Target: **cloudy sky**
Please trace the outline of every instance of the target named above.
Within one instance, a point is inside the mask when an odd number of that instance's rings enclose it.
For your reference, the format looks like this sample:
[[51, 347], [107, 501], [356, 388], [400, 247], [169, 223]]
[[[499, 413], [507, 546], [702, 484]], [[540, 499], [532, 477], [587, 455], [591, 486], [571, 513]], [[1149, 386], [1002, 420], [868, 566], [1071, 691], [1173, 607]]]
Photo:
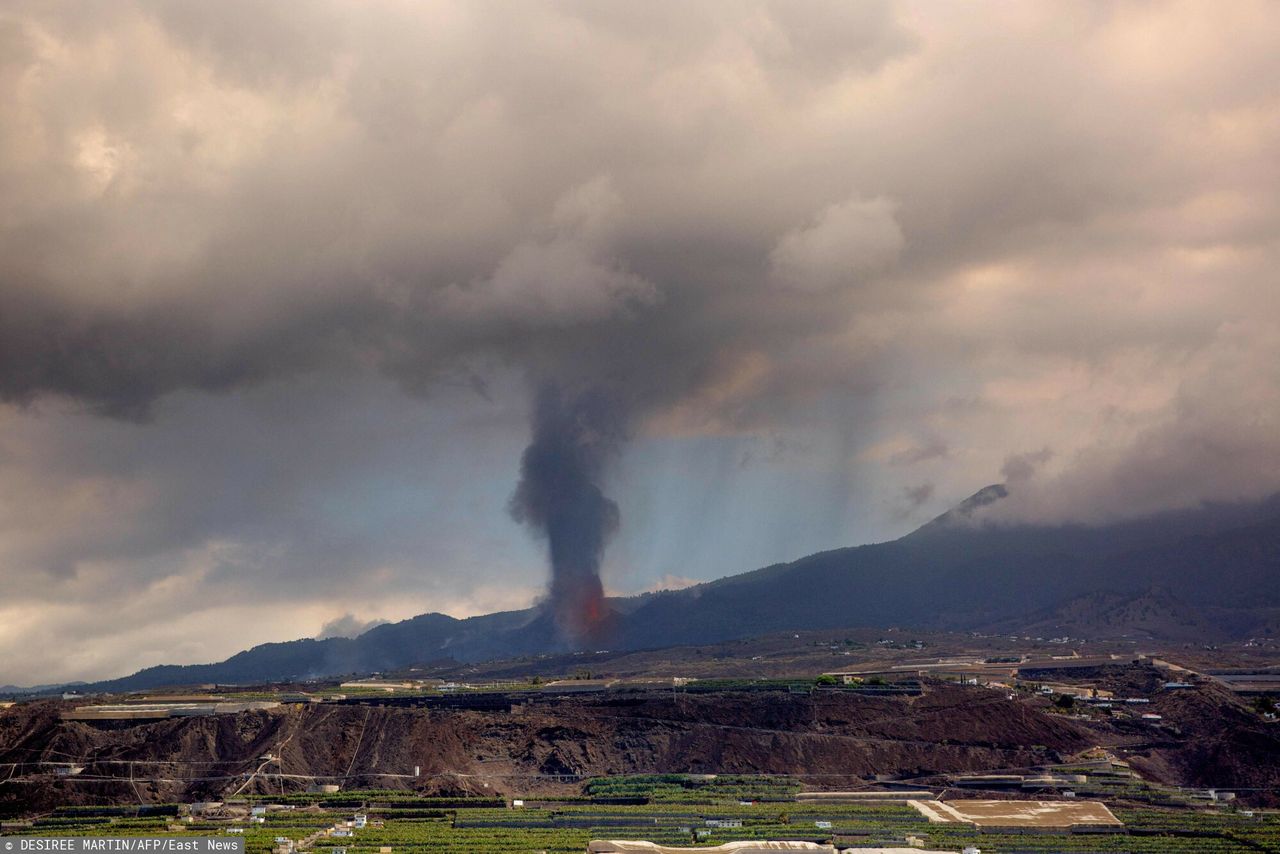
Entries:
[[537, 388], [604, 389], [622, 408], [628, 437], [605, 474], [623, 520], [603, 566], [606, 588], [620, 593], [717, 577], [825, 548], [896, 537], [990, 482], [1010, 482], [1005, 518], [1095, 522], [1203, 500], [1252, 498], [1280, 489], [1280, 23], [1272, 3], [621, 2], [9, 3], [0, 22], [0, 684], [106, 677], [156, 663], [213, 661], [257, 642], [340, 633], [434, 609], [459, 616], [530, 604], [546, 582], [544, 546], [507, 513]]

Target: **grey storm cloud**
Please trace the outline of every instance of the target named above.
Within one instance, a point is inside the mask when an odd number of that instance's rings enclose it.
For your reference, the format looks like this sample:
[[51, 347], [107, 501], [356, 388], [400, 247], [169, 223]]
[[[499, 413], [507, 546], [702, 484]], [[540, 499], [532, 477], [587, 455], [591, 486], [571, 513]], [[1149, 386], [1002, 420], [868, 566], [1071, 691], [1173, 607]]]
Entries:
[[[831, 6], [847, 40], [782, 7], [709, 7], [671, 57], [645, 56], [648, 38], [631, 34], [629, 12], [555, 6], [531, 8], [522, 27], [496, 6], [379, 7], [378, 14], [322, 4], [296, 15], [248, 7], [207, 10], [157, 4], [101, 9], [88, 21], [71, 7], [30, 7], [6, 15], [8, 86], [14, 121], [6, 123], [3, 341], [0, 396], [22, 404], [49, 394], [77, 399], [108, 415], [145, 418], [153, 402], [180, 389], [217, 391], [357, 360], [372, 361], [413, 388], [473, 370], [474, 361], [494, 358], [557, 374], [587, 365], [648, 401], [670, 401], [732, 372], [746, 353], [821, 325], [826, 313], [773, 294], [755, 267], [793, 217], [818, 223], [784, 237], [773, 253], [795, 274], [817, 279], [884, 265], [902, 239], [886, 201], [796, 200], [774, 214], [723, 217], [736, 176], [707, 174], [704, 186], [675, 186], [723, 156], [724, 135], [753, 123], [749, 97], [734, 99], [700, 65], [726, 29], [742, 25], [742, 62], [772, 76], [764, 88], [774, 96], [870, 72], [910, 46], [888, 6], [873, 4], [851, 15]], [[719, 119], [699, 115], [726, 94], [735, 100]], [[666, 65], [689, 82], [654, 77]], [[709, 191], [711, 210], [686, 204]], [[615, 81], [592, 71], [613, 62]]]
[[[756, 458], [780, 479], [828, 477], [832, 540], [847, 501], [879, 514], [866, 530], [885, 537], [996, 479], [1026, 448], [1054, 449], [994, 512], [1044, 520], [1099, 519], [1201, 500], [1253, 497], [1280, 488], [1280, 315], [1273, 278], [1280, 261], [1280, 20], [1267, 3], [988, 4], [978, 10], [922, 2], [490, 3], [16, 3], [0, 15], [0, 558], [11, 611], [0, 602], [0, 654], [39, 616], [82, 652], [25, 666], [76, 675], [124, 665], [128, 644], [85, 615], [95, 589], [132, 596], [150, 610], [192, 609], [160, 625], [150, 664], [187, 628], [227, 625], [222, 608], [255, 596], [282, 602], [311, 578], [312, 599], [288, 629], [306, 636], [337, 616], [381, 607], [413, 577], [418, 600], [456, 611], [518, 604], [484, 588], [527, 557], [494, 527], [471, 530], [493, 569], [446, 536], [487, 512], [500, 516], [516, 480], [529, 403], [541, 387], [608, 395], [636, 442], [746, 441], [801, 450]], [[506, 465], [505, 481], [466, 477], [459, 451]], [[191, 660], [236, 647], [229, 633], [178, 651]], [[603, 484], [619, 506], [626, 536], [628, 484]], [[679, 514], [680, 483], [666, 502]]]

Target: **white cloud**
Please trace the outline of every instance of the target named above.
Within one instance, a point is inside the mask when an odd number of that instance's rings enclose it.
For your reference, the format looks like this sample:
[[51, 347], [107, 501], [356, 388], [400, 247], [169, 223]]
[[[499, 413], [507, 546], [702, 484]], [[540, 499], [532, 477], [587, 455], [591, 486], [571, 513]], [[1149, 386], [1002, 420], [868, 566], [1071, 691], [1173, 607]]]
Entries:
[[777, 282], [786, 287], [802, 291], [824, 291], [857, 285], [863, 276], [882, 271], [897, 259], [905, 244], [904, 235], [894, 215], [894, 205], [884, 198], [865, 200], [854, 198], [825, 208], [804, 226], [793, 229], [783, 236], [770, 254], [772, 274]]

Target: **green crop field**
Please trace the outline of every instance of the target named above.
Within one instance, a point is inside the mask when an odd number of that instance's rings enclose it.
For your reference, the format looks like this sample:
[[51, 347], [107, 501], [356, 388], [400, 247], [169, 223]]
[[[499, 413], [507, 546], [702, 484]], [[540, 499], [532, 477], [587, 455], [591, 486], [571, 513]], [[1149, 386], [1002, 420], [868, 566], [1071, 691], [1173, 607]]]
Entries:
[[[1226, 854], [1230, 852], [1280, 852], [1280, 814], [1199, 809], [1114, 808], [1126, 827], [1124, 833], [985, 833], [968, 826], [931, 823], [907, 805], [795, 802], [798, 782], [780, 777], [652, 775], [593, 779], [584, 784], [580, 796], [550, 800], [529, 797], [521, 808], [493, 798], [420, 797], [401, 791], [372, 790], [238, 799], [226, 805], [241, 816], [187, 817], [178, 805], [135, 807], [63, 807], [35, 820], [29, 828], [8, 826], [6, 835], [223, 835], [239, 828], [251, 853], [264, 854], [277, 847], [277, 838], [286, 838], [320, 854], [341, 846], [350, 854], [374, 854], [385, 846], [396, 852], [455, 854], [580, 854], [592, 838], [645, 839], [668, 845], [704, 846], [745, 839], [792, 839], [834, 843], [843, 848], [903, 845], [908, 834], [925, 839], [929, 848], [956, 851], [973, 844], [987, 854], [1078, 854], [1106, 852], [1140, 854]], [[322, 833], [357, 813], [368, 815], [368, 826], [351, 829], [349, 837], [330, 837]], [[271, 805], [262, 823], [251, 822], [246, 814], [251, 806]], [[739, 821], [742, 826], [714, 827], [707, 821]]]

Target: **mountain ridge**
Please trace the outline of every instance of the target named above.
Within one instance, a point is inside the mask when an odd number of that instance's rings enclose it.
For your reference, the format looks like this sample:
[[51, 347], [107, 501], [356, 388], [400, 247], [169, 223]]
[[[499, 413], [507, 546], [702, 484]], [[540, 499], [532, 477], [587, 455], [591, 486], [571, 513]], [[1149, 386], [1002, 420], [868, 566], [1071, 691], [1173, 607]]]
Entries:
[[[1157, 590], [1166, 611], [1182, 613], [1192, 601], [1201, 612], [1192, 622], [1214, 636], [1249, 635], [1272, 627], [1274, 608], [1280, 607], [1280, 495], [1252, 503], [1211, 505], [1102, 526], [1064, 525], [1053, 526], [981, 524], [979, 510], [1010, 495], [1002, 484], [987, 487], [911, 533], [892, 541], [835, 549], [680, 589], [611, 600], [616, 631], [607, 644], [614, 649], [642, 649], [730, 640], [778, 631], [865, 626], [909, 625], [921, 628], [967, 630], [1055, 620], [1054, 613], [1089, 595], [1108, 594], [1107, 606]], [[459, 619], [435, 612], [373, 627], [355, 638], [305, 639], [261, 644], [220, 662], [191, 665], [157, 665], [120, 678], [75, 684], [82, 691], [123, 691], [192, 684], [269, 682], [391, 670], [446, 659], [462, 662], [569, 651], [550, 617], [536, 607]], [[1066, 614], [1063, 618], [1100, 630], [1107, 624]]]

